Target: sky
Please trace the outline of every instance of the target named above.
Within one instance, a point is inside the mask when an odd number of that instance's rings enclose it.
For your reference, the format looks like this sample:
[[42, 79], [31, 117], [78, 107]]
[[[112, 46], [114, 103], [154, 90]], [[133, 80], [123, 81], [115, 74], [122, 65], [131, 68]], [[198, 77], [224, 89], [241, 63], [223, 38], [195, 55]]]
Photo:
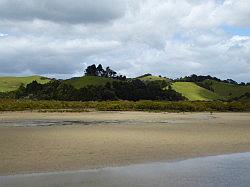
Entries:
[[74, 76], [82, 76], [86, 67], [92, 64], [103, 64], [103, 66], [109, 66], [116, 71], [129, 77], [135, 77], [147, 73], [174, 78], [194, 74], [215, 76], [222, 79], [231, 78], [239, 82], [250, 82], [250, 0], [115, 0], [0, 0], [0, 76], [25, 76], [34, 74], [59, 78], [68, 78]]

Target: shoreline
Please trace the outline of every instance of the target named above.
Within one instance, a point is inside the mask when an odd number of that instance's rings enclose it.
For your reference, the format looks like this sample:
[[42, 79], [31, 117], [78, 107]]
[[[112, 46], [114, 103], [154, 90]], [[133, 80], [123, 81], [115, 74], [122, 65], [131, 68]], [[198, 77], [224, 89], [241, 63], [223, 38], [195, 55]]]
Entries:
[[212, 156], [196, 158], [174, 162], [157, 162], [145, 164], [138, 164], [119, 167], [110, 167], [99, 169], [57, 172], [43, 173], [37, 173], [20, 175], [6, 176], [0, 176], [0, 187], [20, 187], [35, 186], [39, 187], [50, 186], [55, 186], [66, 187], [70, 186], [79, 187], [86, 186], [90, 187], [103, 186], [119, 186], [123, 187], [132, 186], [143, 186], [148, 187], [157, 186], [161, 187], [170, 186], [206, 186], [209, 180], [209, 185], [216, 186], [248, 186], [249, 182], [250, 167], [248, 164], [250, 160], [250, 152], [245, 153], [233, 154], [226, 155]]
[[[10, 112], [6, 113], [0, 113], [0, 166], [0, 175], [18, 174], [20, 173], [60, 171], [100, 168], [157, 162], [170, 162], [195, 158], [225, 154], [248, 152], [250, 151], [250, 117], [249, 113], [213, 113], [213, 115], [206, 113], [160, 113], [138, 112], [100, 112], [78, 113], [51, 113]], [[70, 120], [79, 120], [81, 124], [42, 126], [23, 127], [3, 126], [4, 121], [17, 123], [38, 120]], [[90, 125], [82, 124], [83, 122], [88, 122]]]
[[61, 174], [72, 174], [82, 172], [93, 172], [112, 168], [113, 169], [130, 167], [143, 166], [147, 165], [164, 164], [170, 164], [183, 162], [195, 160], [200, 159], [213, 158], [224, 157], [228, 157], [232, 156], [241, 155], [250, 154], [250, 152], [248, 151], [246, 152], [227, 153], [223, 154], [207, 155], [202, 156], [192, 157], [185, 158], [173, 160], [157, 161], [150, 162], [134, 163], [123, 165], [105, 166], [101, 167], [89, 168], [84, 168], [76, 170], [70, 170], [46, 171], [26, 173], [21, 173], [6, 175], [0, 175], [0, 179], [2, 177], [17, 177], [36, 176], [48, 175]]

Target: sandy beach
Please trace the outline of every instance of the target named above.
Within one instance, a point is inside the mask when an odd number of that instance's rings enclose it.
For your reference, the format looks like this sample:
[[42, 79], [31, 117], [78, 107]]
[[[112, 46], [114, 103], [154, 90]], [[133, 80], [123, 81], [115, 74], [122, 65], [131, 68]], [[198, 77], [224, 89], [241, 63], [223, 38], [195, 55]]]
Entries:
[[250, 113], [215, 113], [211, 115], [210, 113], [159, 113], [137, 112], [100, 112], [78, 113], [43, 113], [21, 112], [0, 113], [0, 175], [53, 171], [76, 170], [90, 168], [95, 168], [162, 161], [176, 160], [203, 156], [245, 152], [250, 152]]

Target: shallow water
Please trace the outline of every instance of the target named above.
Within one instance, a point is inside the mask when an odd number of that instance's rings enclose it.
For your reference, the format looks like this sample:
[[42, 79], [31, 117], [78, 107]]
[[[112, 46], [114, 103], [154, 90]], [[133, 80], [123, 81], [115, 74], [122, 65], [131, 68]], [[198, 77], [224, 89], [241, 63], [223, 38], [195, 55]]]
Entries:
[[[85, 120], [22, 120], [18, 121], [17, 120], [13, 121], [7, 121], [1, 122], [0, 126], [11, 127], [26, 127], [45, 126], [56, 126], [75, 125], [107, 125], [107, 124], [111, 125], [115, 125], [138, 124], [143, 124], [152, 123], [155, 121], [145, 121], [127, 120], [107, 120], [103, 121], [87, 120], [83, 121]], [[157, 123], [169, 123], [167, 122], [163, 122], [161, 121]]]
[[81, 187], [85, 186], [90, 187], [105, 186], [118, 187], [137, 186], [149, 187], [156, 186], [162, 187], [169, 186], [186, 186], [184, 187], [203, 186], [209, 187], [216, 186], [229, 186], [246, 187], [250, 186], [250, 153], [241, 153], [237, 154], [225, 155], [191, 159], [182, 161], [162, 163], [157, 163], [134, 165], [122, 167], [114, 167], [92, 170], [87, 170], [67, 172], [42, 173], [40, 174], [30, 174], [10, 176], [4, 176], [0, 177], [0, 187], [34, 187], [32, 186], [41, 187]]

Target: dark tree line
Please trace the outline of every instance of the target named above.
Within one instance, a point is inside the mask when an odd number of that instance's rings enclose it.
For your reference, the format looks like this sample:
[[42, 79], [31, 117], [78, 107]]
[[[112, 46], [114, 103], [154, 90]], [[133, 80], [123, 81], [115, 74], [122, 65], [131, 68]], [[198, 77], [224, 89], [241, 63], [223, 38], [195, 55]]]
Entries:
[[27, 87], [21, 86], [15, 93], [15, 98], [19, 99], [22, 98], [34, 99], [43, 100], [51, 100], [74, 101], [94, 101], [117, 100], [130, 100], [134, 101], [141, 100], [162, 100], [175, 101], [184, 100], [185, 98], [180, 94], [170, 88], [170, 89], [163, 90], [160, 84], [152, 82], [147, 84], [137, 79], [130, 81], [115, 81], [111, 83], [109, 82], [104, 86], [89, 86], [79, 89], [74, 88], [71, 84], [65, 84], [64, 82], [56, 80], [50, 82], [46, 84], [40, 84], [34, 81], [26, 86]]
[[103, 67], [100, 63], [97, 67], [94, 63], [93, 65], [87, 67], [85, 71], [85, 75], [88, 76], [97, 76], [109, 78], [112, 78], [120, 80], [126, 80], [126, 76], [120, 75], [116, 74], [118, 73], [113, 70], [109, 68], [111, 67], [106, 67], [104, 70]]
[[176, 80], [176, 81], [191, 82], [201, 82], [205, 80], [214, 80], [220, 82], [221, 82], [223, 81], [215, 77], [209, 76], [211, 75], [203, 76], [199, 75], [199, 76], [194, 74], [190, 76], [185, 76], [184, 78], [180, 77], [182, 78]]
[[[250, 84], [250, 83], [243, 83], [245, 82], [238, 83], [238, 82], [231, 79], [222, 80], [216, 77], [213, 77], [209, 75], [205, 76], [199, 75], [192, 74], [194, 75], [182, 77], [178, 79], [174, 80], [176, 81], [187, 82], [193, 82], [197, 83], [202, 82], [205, 80], [213, 80], [215, 81], [227, 83], [236, 85], [249, 86]], [[206, 87], [209, 85], [201, 85]]]

